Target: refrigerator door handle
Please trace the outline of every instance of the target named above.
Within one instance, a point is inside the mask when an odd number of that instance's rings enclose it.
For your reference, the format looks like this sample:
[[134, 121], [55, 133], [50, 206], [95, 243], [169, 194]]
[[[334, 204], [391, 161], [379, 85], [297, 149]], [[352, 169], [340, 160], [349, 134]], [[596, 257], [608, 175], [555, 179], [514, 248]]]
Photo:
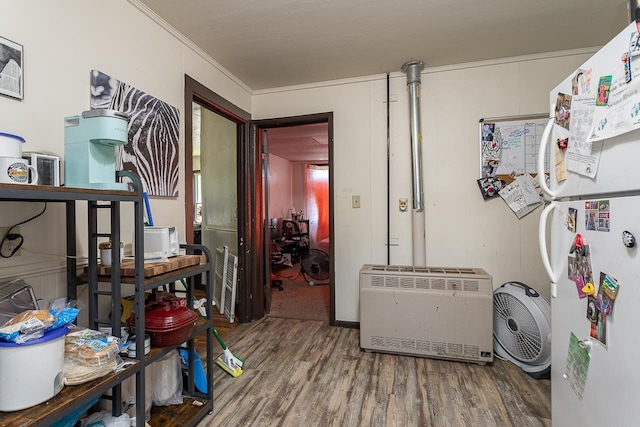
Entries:
[[553, 201], [545, 207], [541, 214], [539, 222], [538, 239], [539, 237], [539, 248], [541, 256], [542, 261], [545, 269], [552, 283], [557, 283], [558, 278], [556, 278], [551, 265], [549, 256], [548, 252], [546, 235], [547, 225], [547, 219], [550, 213], [558, 206], [557, 203]]
[[546, 152], [546, 148], [549, 142], [555, 120], [552, 116], [549, 120], [542, 134], [541, 139], [538, 156], [537, 163], [537, 175], [539, 184], [544, 193], [546, 193], [552, 200], [556, 198], [556, 193], [550, 189], [546, 182], [545, 165]]

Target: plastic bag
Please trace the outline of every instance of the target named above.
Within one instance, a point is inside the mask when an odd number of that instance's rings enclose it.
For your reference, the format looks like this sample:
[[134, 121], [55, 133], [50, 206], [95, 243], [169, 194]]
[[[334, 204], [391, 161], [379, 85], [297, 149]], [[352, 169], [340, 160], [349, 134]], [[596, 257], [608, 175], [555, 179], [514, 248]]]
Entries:
[[75, 301], [60, 309], [56, 310], [27, 310], [20, 313], [5, 323], [0, 329], [0, 340], [21, 344], [33, 340], [40, 338], [47, 332], [61, 327], [73, 322], [79, 313], [79, 309], [75, 308]]
[[101, 377], [115, 371], [122, 362], [119, 353], [118, 338], [90, 329], [78, 329], [67, 334], [65, 338], [65, 355], [63, 371], [64, 379], [64, 384], [69, 385], [81, 384], [90, 380]]
[[[136, 414], [136, 377], [134, 375], [126, 378], [121, 384], [121, 390], [122, 412], [127, 413], [132, 420], [135, 420]], [[145, 421], [148, 422], [151, 417], [151, 412], [153, 401], [153, 382], [150, 376], [150, 366], [147, 366], [145, 372]], [[112, 401], [109, 399], [101, 399], [97, 405], [98, 409], [111, 413], [112, 409]], [[111, 394], [111, 390], [109, 390], [104, 394], [110, 396]]]
[[183, 389], [181, 363], [180, 356], [177, 350], [173, 350], [168, 353], [157, 361], [150, 365], [150, 371], [153, 387], [153, 405], [160, 406], [164, 406], [183, 403], [182, 391]]
[[105, 411], [101, 411], [92, 414], [86, 418], [81, 421], [81, 427], [96, 427], [100, 426], [109, 427], [130, 427], [131, 423], [129, 415], [125, 413], [117, 417], [112, 416], [111, 414]]
[[[20, 335], [30, 335], [42, 331], [42, 333], [54, 323], [55, 318], [52, 314], [45, 310], [25, 310], [6, 322], [0, 329], [0, 339], [11, 342], [18, 340], [22, 342], [27, 341]], [[43, 336], [41, 335], [35, 338]]]

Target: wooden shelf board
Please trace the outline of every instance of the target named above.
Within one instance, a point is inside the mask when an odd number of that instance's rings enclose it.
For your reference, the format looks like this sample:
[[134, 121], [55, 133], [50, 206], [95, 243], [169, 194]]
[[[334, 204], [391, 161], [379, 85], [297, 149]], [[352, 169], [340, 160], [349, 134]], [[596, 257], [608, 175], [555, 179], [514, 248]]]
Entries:
[[154, 405], [151, 410], [151, 417], [149, 424], [153, 426], [174, 427], [196, 426], [202, 418], [212, 411], [213, 407], [213, 402], [205, 399], [197, 399], [185, 397], [182, 405], [172, 405], [160, 407]]
[[[144, 263], [144, 277], [152, 277], [178, 270], [205, 262], [204, 257], [200, 255], [181, 255], [170, 258], [164, 262]], [[121, 264], [121, 277], [135, 277], [135, 260], [132, 258], [125, 258]], [[110, 277], [111, 273], [111, 268], [102, 265], [98, 265], [97, 270], [100, 277]], [[83, 272], [87, 273], [88, 269], [86, 266]]]

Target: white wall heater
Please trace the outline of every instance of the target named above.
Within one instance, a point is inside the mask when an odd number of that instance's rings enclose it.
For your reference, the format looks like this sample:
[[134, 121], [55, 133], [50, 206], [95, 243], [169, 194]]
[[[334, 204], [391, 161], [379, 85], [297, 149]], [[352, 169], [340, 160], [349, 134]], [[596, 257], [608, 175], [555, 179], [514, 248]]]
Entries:
[[493, 289], [491, 276], [482, 269], [470, 268], [449, 268], [373, 265], [367, 264], [360, 269], [360, 342], [363, 350], [482, 363], [493, 362]]

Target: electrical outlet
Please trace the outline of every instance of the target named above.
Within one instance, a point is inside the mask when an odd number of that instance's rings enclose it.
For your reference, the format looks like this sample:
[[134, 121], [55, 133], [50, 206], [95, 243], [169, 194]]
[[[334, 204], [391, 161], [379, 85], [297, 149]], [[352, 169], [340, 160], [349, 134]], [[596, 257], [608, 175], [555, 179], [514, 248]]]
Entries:
[[406, 212], [408, 209], [408, 199], [406, 198], [400, 198], [399, 201], [399, 208], [400, 212]]
[[[3, 245], [0, 249], [1, 249], [2, 254], [7, 255], [11, 254], [15, 248], [19, 243], [22, 239], [9, 240], [5, 240]], [[5, 237], [10, 228], [11, 227], [0, 227], [0, 240]], [[20, 234], [20, 227], [14, 227], [12, 231], [11, 230], [12, 234]], [[19, 250], [12, 256], [17, 256], [21, 255], [21, 250]]]
[[360, 200], [360, 196], [358, 195], [352, 195], [352, 208], [360, 208], [361, 206]]

